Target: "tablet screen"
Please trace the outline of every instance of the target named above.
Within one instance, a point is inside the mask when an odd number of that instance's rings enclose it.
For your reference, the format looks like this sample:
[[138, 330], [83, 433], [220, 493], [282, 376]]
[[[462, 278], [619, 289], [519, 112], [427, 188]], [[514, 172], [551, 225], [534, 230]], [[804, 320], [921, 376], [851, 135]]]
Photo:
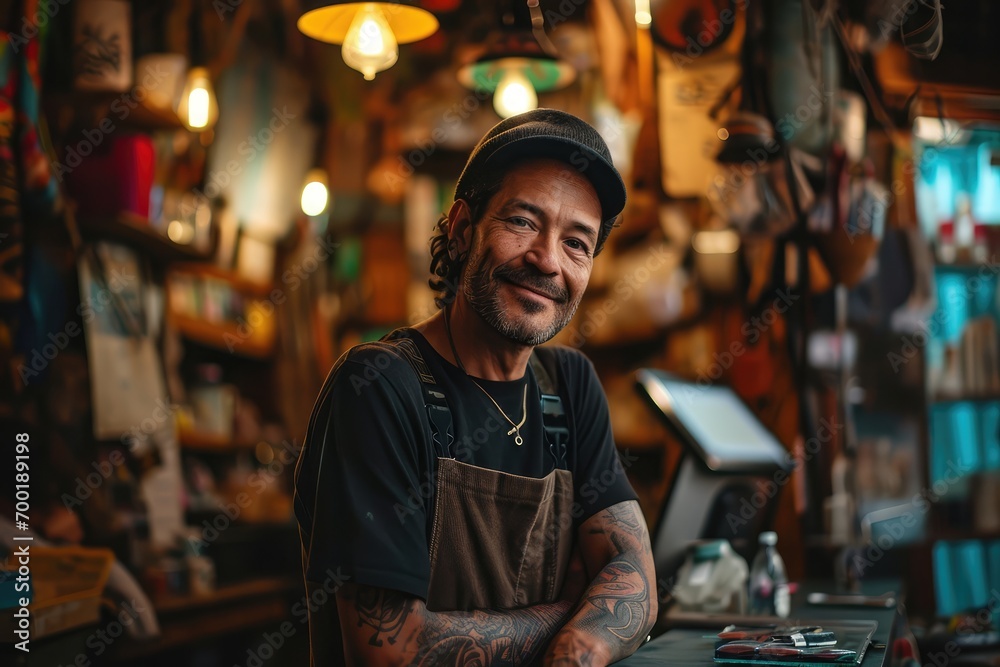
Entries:
[[781, 468], [791, 469], [792, 459], [781, 444], [760, 422], [732, 390], [724, 386], [701, 385], [676, 379], [666, 373], [652, 369], [642, 369], [637, 375], [639, 385], [670, 425], [701, 458], [710, 469], [721, 472], [775, 471]]

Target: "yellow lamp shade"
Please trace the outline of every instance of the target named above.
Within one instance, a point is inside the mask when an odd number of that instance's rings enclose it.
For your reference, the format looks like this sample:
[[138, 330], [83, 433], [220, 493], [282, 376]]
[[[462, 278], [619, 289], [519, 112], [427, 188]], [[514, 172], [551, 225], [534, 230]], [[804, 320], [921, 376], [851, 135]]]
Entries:
[[437, 30], [439, 24], [433, 14], [421, 8], [398, 2], [350, 2], [326, 5], [306, 12], [298, 20], [297, 27], [305, 35], [324, 42], [335, 44], [343, 44], [358, 13], [373, 5], [380, 10], [397, 43], [402, 44], [417, 41], [430, 36]]

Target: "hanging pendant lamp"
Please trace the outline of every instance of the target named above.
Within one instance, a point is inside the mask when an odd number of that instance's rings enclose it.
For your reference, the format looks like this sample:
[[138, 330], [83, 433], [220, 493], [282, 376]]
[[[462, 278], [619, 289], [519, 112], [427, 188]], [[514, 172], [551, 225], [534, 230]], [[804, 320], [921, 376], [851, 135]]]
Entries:
[[361, 72], [366, 80], [374, 79], [375, 74], [392, 66], [398, 58], [398, 44], [413, 42], [429, 37], [438, 29], [438, 22], [434, 15], [411, 2], [399, 1], [382, 1], [378, 2], [349, 2], [324, 4], [306, 12], [298, 19], [297, 28], [307, 36], [323, 42], [342, 45], [342, 55], [347, 65]]
[[533, 29], [516, 1], [514, 7], [502, 17], [503, 27], [488, 37], [486, 51], [474, 62], [464, 66], [458, 71], [457, 78], [462, 85], [473, 90], [494, 93], [494, 109], [503, 118], [537, 108], [537, 93], [560, 89], [572, 83], [577, 75], [575, 69], [552, 52], [543, 48], [535, 36], [535, 29], [542, 30], [540, 23]]

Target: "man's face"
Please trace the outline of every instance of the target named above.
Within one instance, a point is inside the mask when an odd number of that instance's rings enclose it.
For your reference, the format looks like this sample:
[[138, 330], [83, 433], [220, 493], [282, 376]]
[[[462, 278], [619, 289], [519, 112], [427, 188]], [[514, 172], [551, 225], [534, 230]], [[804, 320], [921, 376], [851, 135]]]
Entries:
[[589, 279], [601, 221], [601, 208], [595, 189], [585, 177], [564, 162], [548, 159], [537, 159], [519, 163], [506, 177], [473, 230], [468, 259], [462, 277], [462, 290], [473, 310], [502, 335], [517, 343], [534, 346], [548, 341], [570, 322], [579, 304]]

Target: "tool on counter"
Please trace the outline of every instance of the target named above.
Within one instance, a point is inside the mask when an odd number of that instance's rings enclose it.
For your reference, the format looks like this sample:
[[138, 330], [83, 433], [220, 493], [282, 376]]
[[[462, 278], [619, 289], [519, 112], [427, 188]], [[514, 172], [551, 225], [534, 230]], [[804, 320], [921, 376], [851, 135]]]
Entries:
[[824, 647], [836, 645], [837, 641], [835, 633], [830, 632], [817, 631], [795, 632], [789, 634], [773, 635], [770, 639], [777, 644], [790, 644], [797, 648], [816, 647]]
[[772, 624], [771, 625], [749, 626], [728, 625], [716, 636], [721, 640], [744, 640], [762, 642], [776, 636], [790, 636], [794, 634], [811, 634], [821, 632], [822, 628], [818, 626], [785, 626]]

